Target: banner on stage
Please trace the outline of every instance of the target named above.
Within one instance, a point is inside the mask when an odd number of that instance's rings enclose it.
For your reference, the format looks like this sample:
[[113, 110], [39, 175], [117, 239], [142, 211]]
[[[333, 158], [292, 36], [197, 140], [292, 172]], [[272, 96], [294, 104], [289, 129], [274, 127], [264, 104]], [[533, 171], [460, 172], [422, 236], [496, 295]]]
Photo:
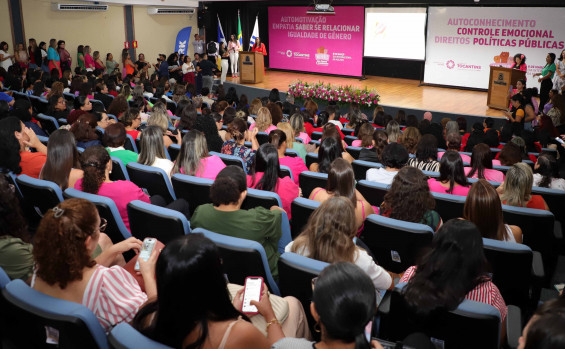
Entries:
[[180, 54], [187, 54], [188, 50], [188, 44], [190, 40], [191, 27], [186, 27], [182, 29], [181, 29], [177, 35], [174, 52], [178, 52]]
[[306, 14], [308, 7], [269, 7], [268, 11], [269, 27], [269, 47], [270, 53], [269, 66], [273, 68], [312, 72], [341, 75], [362, 76], [363, 39], [364, 29], [364, 6], [351, 6], [341, 7], [335, 6], [335, 15]]
[[488, 85], [490, 66], [511, 67], [515, 53], [520, 53], [526, 56], [528, 87], [540, 87], [533, 75], [540, 72], [546, 62], [545, 58], [550, 51], [558, 56], [565, 47], [565, 8], [471, 7], [429, 7], [429, 14], [424, 82], [435, 84], [487, 89]]

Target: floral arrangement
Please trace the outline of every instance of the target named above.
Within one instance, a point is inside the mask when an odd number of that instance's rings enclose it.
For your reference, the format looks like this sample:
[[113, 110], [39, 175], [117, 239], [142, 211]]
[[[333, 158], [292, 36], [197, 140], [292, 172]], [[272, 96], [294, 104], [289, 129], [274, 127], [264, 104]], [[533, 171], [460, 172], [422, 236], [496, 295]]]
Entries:
[[289, 85], [288, 94], [292, 95], [295, 99], [304, 100], [309, 98], [317, 103], [322, 102], [337, 102], [337, 104], [341, 106], [353, 103], [367, 107], [375, 106], [380, 102], [380, 97], [376, 90], [370, 90], [366, 87], [362, 89], [347, 85], [348, 86], [334, 86], [320, 82], [314, 83], [303, 82], [299, 80]]

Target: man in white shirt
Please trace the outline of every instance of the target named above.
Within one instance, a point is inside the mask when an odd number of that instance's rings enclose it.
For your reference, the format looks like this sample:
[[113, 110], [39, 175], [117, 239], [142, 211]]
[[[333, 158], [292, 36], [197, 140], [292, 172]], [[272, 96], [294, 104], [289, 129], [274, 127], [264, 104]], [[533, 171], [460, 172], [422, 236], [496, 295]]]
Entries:
[[204, 48], [205, 45], [204, 36], [200, 37], [199, 34], [195, 34], [194, 37], [193, 45], [194, 49], [194, 53], [199, 53], [197, 54], [201, 55], [205, 52]]

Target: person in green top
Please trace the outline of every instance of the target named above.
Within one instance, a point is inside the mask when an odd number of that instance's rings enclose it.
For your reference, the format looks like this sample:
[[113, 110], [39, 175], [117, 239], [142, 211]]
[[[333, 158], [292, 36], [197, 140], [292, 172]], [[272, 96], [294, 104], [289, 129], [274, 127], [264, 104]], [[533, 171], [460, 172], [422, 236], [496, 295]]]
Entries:
[[107, 150], [110, 154], [111, 157], [116, 157], [120, 159], [126, 165], [131, 162], [137, 162], [138, 158], [138, 154], [132, 151], [124, 149], [124, 146], [127, 138], [127, 134], [125, 128], [122, 123], [115, 123], [107, 126], [104, 133], [102, 141]]
[[119, 67], [119, 63], [116, 62], [113, 58], [113, 57], [112, 53], [107, 53], [106, 60], [106, 70], [107, 74], [111, 75], [114, 71], [115, 69]]
[[77, 62], [78, 66], [80, 69], [82, 71], [86, 69], [85, 66], [84, 47], [83, 45], [79, 45], [77, 49]]
[[556, 68], [555, 62], [556, 54], [549, 52], [546, 57], [546, 64], [540, 73], [535, 74], [532, 76], [541, 76], [537, 81], [541, 83], [539, 96], [540, 100], [539, 109], [543, 110], [544, 105], [549, 101], [549, 92], [553, 87], [553, 83], [552, 81]]
[[281, 224], [283, 210], [277, 206], [273, 206], [269, 211], [261, 206], [248, 210], [242, 210], [241, 206], [247, 195], [247, 185], [246, 176], [242, 168], [231, 165], [220, 171], [210, 189], [210, 197], [213, 204], [205, 204], [197, 207], [191, 219], [191, 228], [202, 228], [216, 233], [259, 242], [264, 247], [273, 279], [278, 280], [278, 272], [277, 263], [279, 258], [278, 243], [282, 235]]

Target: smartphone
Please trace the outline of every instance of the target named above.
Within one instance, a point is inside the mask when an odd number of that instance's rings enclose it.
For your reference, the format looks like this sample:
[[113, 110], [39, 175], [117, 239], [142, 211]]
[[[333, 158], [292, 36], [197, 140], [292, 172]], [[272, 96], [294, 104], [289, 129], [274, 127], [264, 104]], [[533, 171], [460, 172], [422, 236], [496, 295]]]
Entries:
[[254, 306], [250, 304], [251, 300], [260, 301], [261, 297], [263, 285], [263, 277], [247, 277], [245, 281], [245, 285], [243, 295], [242, 312], [248, 314], [258, 314], [258, 309]]
[[[144, 261], [147, 261], [151, 255], [152, 252], [156, 244], [157, 240], [154, 238], [145, 238], [143, 242], [141, 250], [139, 254], [138, 259], [142, 257]], [[134, 267], [135, 272], [140, 270], [139, 262], [137, 261]]]
[[563, 144], [565, 144], [565, 140], [564, 142], [560, 137], [555, 137], [555, 140], [560, 143]]

